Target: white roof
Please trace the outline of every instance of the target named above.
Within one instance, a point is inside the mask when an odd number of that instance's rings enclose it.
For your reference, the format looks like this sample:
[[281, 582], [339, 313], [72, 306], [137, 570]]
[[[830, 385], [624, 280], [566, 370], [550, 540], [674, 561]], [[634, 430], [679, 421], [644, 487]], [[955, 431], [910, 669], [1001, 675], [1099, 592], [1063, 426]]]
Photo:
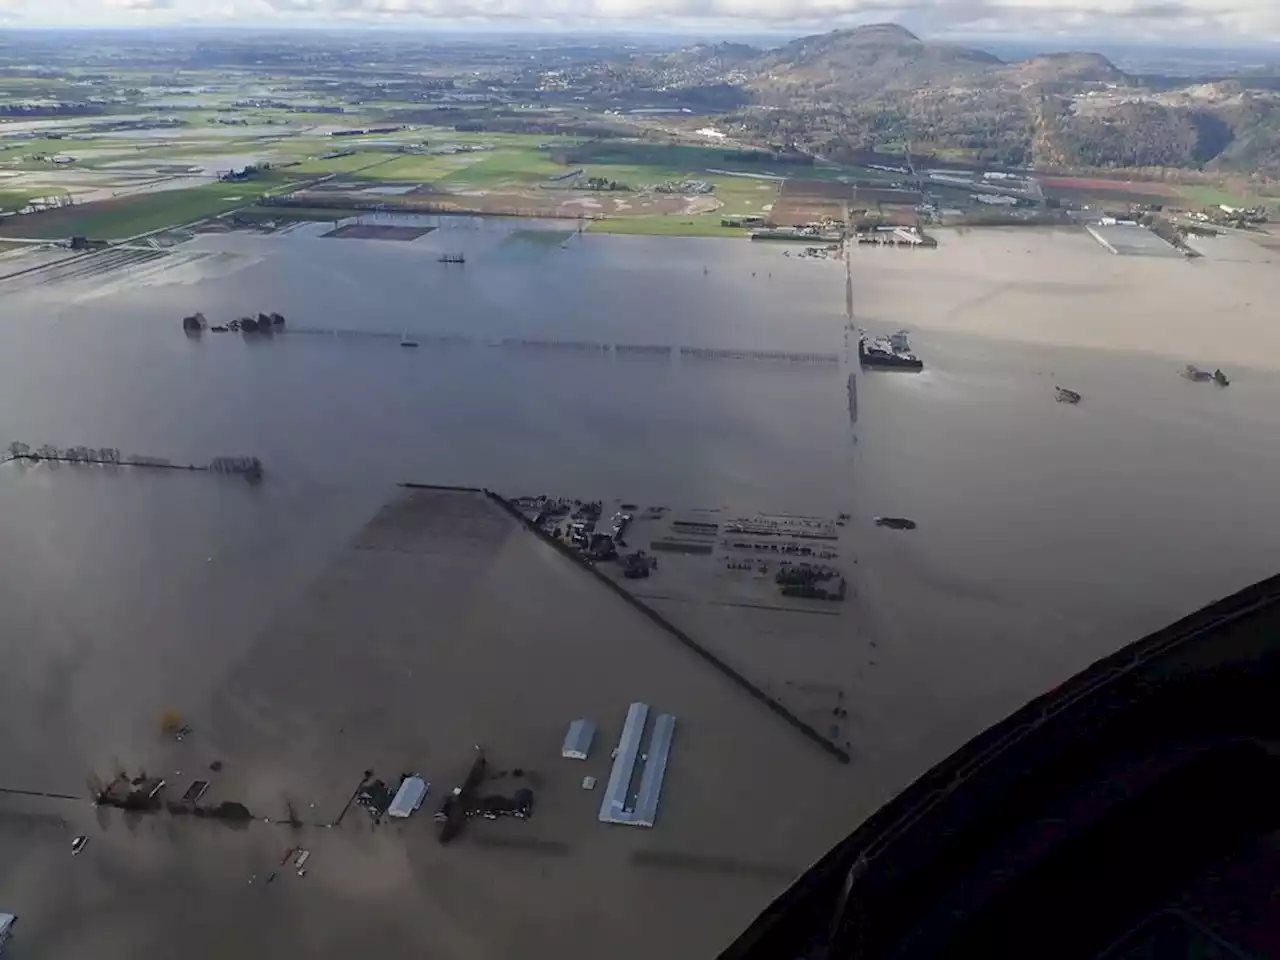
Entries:
[[386, 814], [391, 817], [408, 817], [420, 807], [427, 792], [427, 784], [422, 778], [414, 776], [404, 779]]

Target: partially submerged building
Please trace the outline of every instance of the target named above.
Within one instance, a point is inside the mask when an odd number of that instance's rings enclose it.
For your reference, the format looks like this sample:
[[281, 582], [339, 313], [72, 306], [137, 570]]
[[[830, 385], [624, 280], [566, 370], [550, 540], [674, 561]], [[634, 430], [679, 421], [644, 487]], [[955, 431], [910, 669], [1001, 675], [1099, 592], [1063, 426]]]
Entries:
[[596, 727], [593, 721], [586, 719], [575, 719], [569, 726], [562, 748], [562, 757], [583, 760], [587, 759], [595, 736]]
[[675, 717], [669, 714], [658, 715], [653, 724], [637, 790], [632, 795], [631, 786], [639, 759], [650, 708], [644, 702], [630, 704], [599, 813], [599, 820], [603, 822], [650, 827], [654, 825], [674, 733]]
[[121, 775], [100, 791], [96, 799], [99, 804], [125, 809], [141, 810], [157, 808], [160, 802], [158, 797], [166, 782], [161, 778], [141, 776], [132, 779], [125, 775]]
[[11, 913], [0, 913], [0, 952], [3, 952], [4, 943], [8, 940], [17, 921], [17, 916]]
[[388, 817], [407, 818], [420, 807], [428, 791], [428, 784], [420, 777], [413, 776], [405, 778], [386, 812]]

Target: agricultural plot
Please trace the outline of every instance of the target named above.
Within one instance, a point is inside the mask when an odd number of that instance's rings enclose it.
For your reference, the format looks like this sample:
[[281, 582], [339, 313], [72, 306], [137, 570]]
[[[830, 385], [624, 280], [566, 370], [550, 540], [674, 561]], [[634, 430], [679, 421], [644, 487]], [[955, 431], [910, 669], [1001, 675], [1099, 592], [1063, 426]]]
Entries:
[[106, 240], [123, 239], [220, 214], [249, 204], [272, 187], [271, 183], [212, 183], [184, 189], [137, 194], [99, 202], [73, 205], [18, 217], [9, 217], [0, 223], [0, 236], [53, 239], [82, 236]]
[[[567, 168], [553, 161], [550, 152], [527, 148], [504, 148], [480, 154], [478, 159], [461, 170], [451, 170], [444, 179], [479, 186], [493, 185], [508, 182], [527, 183], [540, 181], [565, 173]], [[476, 154], [465, 154], [461, 156], [472, 157]]]
[[[65, 124], [59, 138], [0, 141], [0, 174], [8, 167], [15, 179], [0, 185], [17, 206], [31, 197], [70, 192], [78, 201], [76, 208], [37, 214], [38, 220], [0, 225], [0, 236], [53, 237], [83, 234], [111, 240], [216, 215], [254, 203], [263, 192], [296, 184], [295, 202], [322, 208], [399, 208], [415, 212], [505, 214], [591, 220], [593, 229], [609, 232], [701, 236], [742, 236], [743, 229], [722, 227], [722, 217], [760, 216], [781, 224], [843, 218], [848, 199], [887, 206], [909, 201], [876, 179], [855, 191], [851, 184], [858, 168], [785, 163], [725, 145], [682, 144], [644, 139], [597, 139], [529, 133], [495, 133], [410, 124], [384, 133], [334, 137], [338, 131], [397, 126], [393, 113], [363, 103], [360, 112], [298, 113], [281, 108], [233, 107], [237, 93], [225, 77], [210, 76], [200, 98], [185, 93], [193, 109], [181, 111], [182, 124], [136, 130], [105, 130], [102, 117]], [[222, 172], [264, 162], [274, 168], [268, 181], [222, 184], [216, 179]], [[71, 163], [52, 164], [52, 156], [73, 156]]]
[[641, 215], [612, 217], [593, 222], [589, 228], [593, 232], [633, 235], [683, 236], [690, 237], [743, 237], [747, 232], [741, 228], [724, 227], [721, 223], [721, 217], [719, 213], [710, 215]]
[[1038, 177], [1045, 196], [1074, 203], [1163, 204], [1179, 199], [1179, 190], [1171, 185], [1161, 183], [1113, 180], [1098, 178], [1074, 177]]
[[359, 171], [362, 176], [383, 180], [414, 181], [430, 183], [466, 172], [482, 162], [487, 155], [482, 153], [445, 155], [416, 154], [384, 156], [382, 162]]
[[1276, 198], [1249, 196], [1240, 191], [1209, 186], [1189, 185], [1176, 187], [1180, 196], [1193, 203], [1205, 207], [1218, 207], [1223, 204], [1235, 207], [1246, 207], [1258, 205], [1265, 206], [1275, 209], [1280, 203]]

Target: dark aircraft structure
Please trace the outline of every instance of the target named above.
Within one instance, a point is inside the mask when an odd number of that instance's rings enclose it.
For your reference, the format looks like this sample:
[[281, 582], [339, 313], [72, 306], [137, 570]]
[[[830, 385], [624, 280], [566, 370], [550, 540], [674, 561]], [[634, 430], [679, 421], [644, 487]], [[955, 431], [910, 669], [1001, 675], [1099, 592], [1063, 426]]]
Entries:
[[1106, 958], [1110, 960], [1280, 957], [1280, 575], [1222, 600], [1105, 658], [983, 733], [911, 785], [809, 869], [721, 955], [722, 960], [894, 960]]

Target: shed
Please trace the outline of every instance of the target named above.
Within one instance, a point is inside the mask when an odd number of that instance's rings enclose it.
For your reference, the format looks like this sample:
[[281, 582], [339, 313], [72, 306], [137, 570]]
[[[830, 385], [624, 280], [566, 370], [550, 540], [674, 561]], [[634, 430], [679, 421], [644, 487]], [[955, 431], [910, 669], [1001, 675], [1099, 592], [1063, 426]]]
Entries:
[[387, 810], [387, 816], [392, 817], [404, 818], [408, 817], [420, 807], [427, 793], [428, 786], [422, 778], [416, 776], [406, 777], [402, 783], [395, 797]]
[[596, 730], [594, 722], [587, 719], [575, 719], [569, 726], [562, 749], [562, 756], [566, 758], [585, 760], [591, 748]]

